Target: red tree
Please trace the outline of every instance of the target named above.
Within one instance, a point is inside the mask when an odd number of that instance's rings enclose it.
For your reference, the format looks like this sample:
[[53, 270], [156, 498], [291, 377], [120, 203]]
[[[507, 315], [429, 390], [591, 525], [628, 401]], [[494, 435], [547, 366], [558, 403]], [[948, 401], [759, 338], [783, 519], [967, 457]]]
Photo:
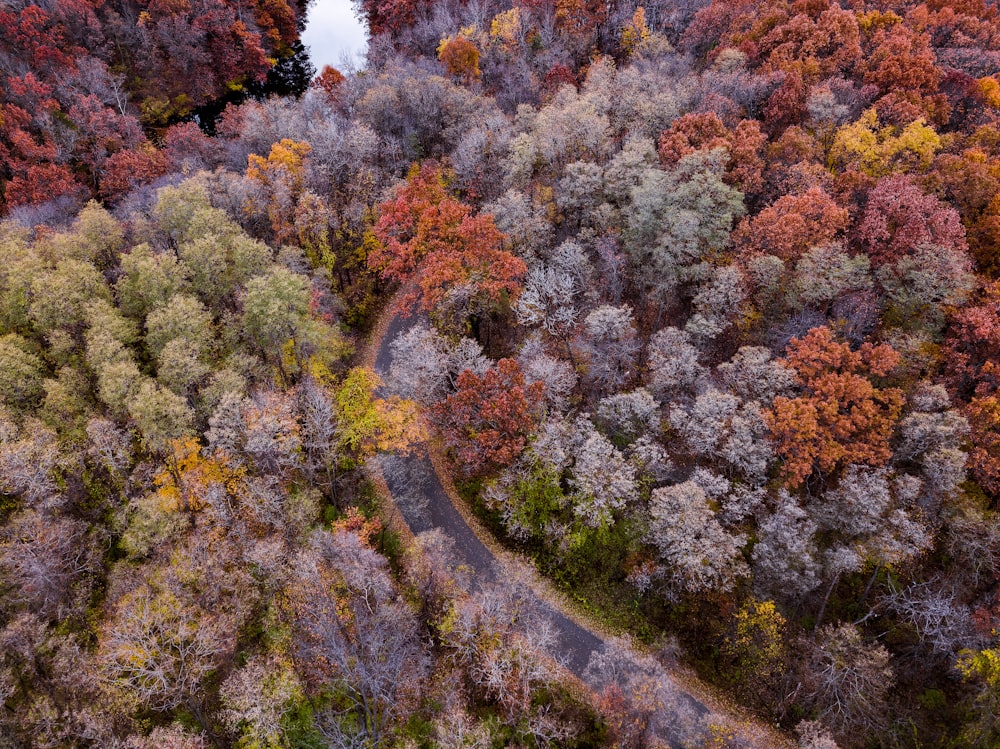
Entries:
[[522, 451], [539, 415], [539, 409], [544, 393], [544, 385], [538, 381], [526, 387], [523, 375], [516, 361], [512, 359], [501, 359], [494, 368], [479, 376], [467, 369], [458, 376], [456, 392], [448, 397], [436, 410], [446, 443], [465, 472], [470, 475], [479, 474], [511, 464]]
[[875, 265], [893, 262], [908, 254], [918, 246], [928, 244], [950, 251], [966, 254], [968, 249], [965, 237], [965, 230], [955, 209], [932, 196], [922, 192], [908, 175], [897, 175], [882, 178], [871, 192], [865, 212], [856, 230], [856, 239]]
[[761, 253], [771, 254], [786, 260], [796, 260], [810, 248], [832, 242], [847, 228], [849, 218], [848, 211], [842, 208], [819, 187], [813, 187], [800, 195], [786, 195], [751, 219], [745, 219], [736, 230], [733, 236], [735, 245], [745, 257]]

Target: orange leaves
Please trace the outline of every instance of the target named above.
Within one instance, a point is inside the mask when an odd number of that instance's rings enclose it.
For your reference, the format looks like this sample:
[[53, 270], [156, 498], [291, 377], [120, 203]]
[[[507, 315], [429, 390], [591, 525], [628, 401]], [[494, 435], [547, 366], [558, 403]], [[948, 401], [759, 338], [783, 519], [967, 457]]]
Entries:
[[444, 39], [438, 49], [439, 60], [447, 67], [449, 74], [467, 82], [480, 77], [479, 61], [480, 55], [479, 50], [473, 42], [462, 36]]
[[849, 462], [878, 466], [888, 461], [893, 454], [888, 443], [901, 413], [905, 397], [898, 388], [877, 388], [869, 378], [873, 376], [885, 376], [899, 363], [899, 354], [889, 346], [866, 343], [857, 351], [852, 351], [848, 344], [835, 341], [829, 328], [813, 328], [804, 338], [791, 340], [784, 363], [795, 371], [804, 391], [797, 398], [777, 397], [771, 410], [763, 413], [779, 456], [784, 460], [783, 475], [788, 486], [800, 486], [815, 469], [826, 474]]
[[405, 451], [424, 437], [419, 421], [416, 404], [396, 397], [381, 399], [374, 396], [375, 390], [382, 384], [380, 378], [370, 369], [356, 367], [350, 371], [340, 387], [334, 394], [339, 416], [339, 441], [342, 447], [352, 452], [365, 456], [381, 451]]
[[501, 248], [506, 237], [496, 228], [492, 214], [473, 215], [472, 207], [450, 196], [446, 191], [444, 174], [436, 164], [428, 162], [411, 171], [407, 181], [392, 198], [380, 206], [380, 218], [374, 230], [378, 243], [368, 254], [368, 265], [387, 279], [400, 282], [415, 280], [419, 291], [409, 302], [418, 302], [423, 310], [437, 309], [451, 299], [464, 297], [483, 303], [495, 305], [518, 295], [527, 269], [523, 261]]
[[377, 517], [367, 518], [357, 507], [350, 507], [343, 518], [338, 519], [332, 523], [332, 529], [335, 533], [342, 532], [351, 533], [357, 536], [366, 547], [372, 548], [372, 540], [382, 529], [382, 521]]
[[745, 219], [733, 234], [734, 241], [744, 256], [765, 253], [787, 260], [796, 260], [810, 248], [830, 243], [847, 229], [849, 218], [848, 211], [839, 207], [836, 202], [819, 187], [813, 187], [800, 195], [785, 195], [752, 219]]

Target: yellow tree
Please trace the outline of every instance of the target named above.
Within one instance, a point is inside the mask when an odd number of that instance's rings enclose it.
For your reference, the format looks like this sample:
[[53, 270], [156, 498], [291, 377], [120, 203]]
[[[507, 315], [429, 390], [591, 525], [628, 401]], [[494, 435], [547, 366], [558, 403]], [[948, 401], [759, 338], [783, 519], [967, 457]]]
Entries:
[[[295, 238], [295, 208], [305, 188], [305, 159], [312, 147], [307, 143], [286, 139], [272, 145], [269, 155], [265, 158], [256, 154], [249, 154], [246, 177], [260, 187], [260, 206], [266, 212], [277, 242], [282, 243]], [[257, 208], [251, 200], [250, 210]]]
[[380, 451], [407, 451], [416, 442], [423, 438], [423, 431], [418, 420], [417, 407], [413, 401], [401, 399], [394, 396], [387, 399], [376, 397], [375, 392], [383, 383], [373, 370], [362, 367], [356, 367], [350, 371], [333, 395], [338, 414], [338, 443], [347, 461], [368, 456]]

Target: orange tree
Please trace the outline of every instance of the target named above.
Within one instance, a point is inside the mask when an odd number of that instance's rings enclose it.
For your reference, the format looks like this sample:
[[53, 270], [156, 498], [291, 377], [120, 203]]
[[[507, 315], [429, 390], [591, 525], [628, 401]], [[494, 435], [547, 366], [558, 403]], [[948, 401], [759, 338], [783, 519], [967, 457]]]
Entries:
[[464, 301], [470, 308], [495, 306], [517, 297], [527, 270], [524, 261], [502, 248], [506, 236], [497, 229], [492, 214], [474, 215], [472, 207], [451, 196], [446, 189], [446, 175], [436, 163], [426, 162], [412, 169], [406, 182], [393, 197], [380, 206], [380, 217], [374, 229], [375, 242], [367, 257], [368, 265], [385, 279], [400, 282], [414, 281], [417, 289], [406, 301], [428, 311], [440, 311], [443, 307]]
[[903, 392], [897, 388], [878, 388], [871, 378], [886, 376], [899, 362], [899, 355], [890, 345], [865, 343], [855, 352], [848, 344], [836, 341], [828, 327], [817, 327], [800, 339], [792, 339], [783, 363], [795, 371], [802, 392], [796, 397], [778, 397], [764, 416], [778, 455], [783, 459], [783, 476], [788, 486], [799, 487], [815, 470], [827, 474], [850, 462], [878, 466], [887, 462], [892, 454], [889, 442], [904, 403]]
[[481, 474], [493, 469], [510, 465], [520, 454], [537, 420], [544, 389], [539, 381], [526, 386], [524, 377], [516, 361], [512, 359], [501, 359], [496, 366], [480, 376], [466, 369], [458, 377], [456, 391], [437, 407], [436, 414], [441, 424], [445, 442], [464, 471], [470, 475]]

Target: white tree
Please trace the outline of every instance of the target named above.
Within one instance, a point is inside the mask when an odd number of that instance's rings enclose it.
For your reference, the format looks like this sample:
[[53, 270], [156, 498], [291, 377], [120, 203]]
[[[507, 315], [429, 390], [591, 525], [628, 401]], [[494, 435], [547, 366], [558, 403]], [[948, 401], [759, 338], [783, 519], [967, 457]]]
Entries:
[[685, 330], [697, 338], [706, 339], [714, 339], [723, 333], [739, 319], [739, 310], [747, 295], [741, 272], [735, 265], [714, 268], [709, 278], [703, 282], [693, 300], [694, 313], [685, 325]]
[[761, 522], [752, 554], [754, 578], [754, 584], [761, 598], [775, 598], [779, 600], [795, 601], [816, 588], [820, 584], [822, 567], [818, 559], [818, 550], [815, 538], [817, 525], [786, 491], [779, 492], [776, 510]]
[[894, 455], [897, 461], [908, 462], [917, 466], [928, 490], [938, 499], [952, 495], [965, 478], [966, 453], [961, 449], [969, 433], [969, 423], [956, 409], [951, 409], [948, 394], [942, 386], [925, 383], [916, 389], [911, 399], [915, 409], [900, 421], [899, 430], [901, 438]]
[[273, 656], [254, 655], [239, 669], [233, 672], [220, 687], [220, 696], [224, 708], [221, 713], [222, 720], [229, 729], [240, 736], [241, 742], [262, 747], [281, 747], [284, 730], [283, 719], [293, 705], [294, 701], [302, 698], [302, 689], [297, 677], [290, 665]]
[[680, 392], [694, 390], [707, 377], [708, 371], [698, 360], [700, 353], [692, 341], [688, 332], [669, 327], [656, 332], [650, 339], [647, 350], [648, 370], [647, 383], [654, 395], [666, 401]]
[[568, 406], [570, 396], [577, 382], [577, 376], [569, 362], [557, 358], [547, 353], [536, 336], [527, 340], [518, 354], [518, 361], [526, 383], [541, 382], [545, 385], [545, 399], [549, 407], [557, 412], [561, 412]]
[[598, 432], [588, 420], [582, 418], [577, 421], [578, 434], [573, 449], [575, 459], [571, 469], [570, 485], [576, 490], [573, 497], [575, 514], [587, 525], [595, 528], [611, 525], [614, 515], [637, 497], [636, 469], [614, 445]]
[[621, 437], [631, 441], [647, 433], [655, 433], [660, 424], [659, 405], [647, 389], [639, 388], [630, 392], [620, 393], [603, 398], [598, 405], [596, 416], [599, 424], [614, 436]]
[[580, 290], [576, 279], [570, 272], [547, 265], [538, 264], [530, 269], [522, 292], [515, 305], [518, 322], [526, 326], [540, 328], [564, 344], [568, 356], [573, 357], [569, 346], [569, 337], [577, 324], [579, 312], [576, 302]]
[[750, 572], [741, 555], [741, 550], [746, 540], [745, 536], [726, 532], [710, 507], [709, 498], [704, 489], [692, 480], [669, 487], [654, 489], [650, 504], [651, 521], [649, 539], [668, 566], [668, 584], [689, 593], [732, 590], [738, 578], [747, 576]]
[[744, 346], [728, 361], [718, 366], [717, 371], [729, 390], [747, 401], [757, 401], [766, 406], [770, 405], [776, 396], [788, 393], [795, 384], [795, 375], [793, 371], [773, 359], [769, 350], [763, 347]]
[[432, 404], [442, 396], [447, 380], [451, 355], [449, 343], [436, 331], [422, 323], [413, 326], [399, 334], [390, 345], [392, 359], [385, 383], [391, 392], [403, 398], [412, 399], [424, 405]]
[[620, 307], [603, 305], [590, 312], [584, 320], [584, 332], [579, 340], [579, 344], [587, 359], [586, 380], [600, 391], [615, 390], [628, 380], [633, 373], [639, 348], [637, 340], [632, 309], [627, 304]]

